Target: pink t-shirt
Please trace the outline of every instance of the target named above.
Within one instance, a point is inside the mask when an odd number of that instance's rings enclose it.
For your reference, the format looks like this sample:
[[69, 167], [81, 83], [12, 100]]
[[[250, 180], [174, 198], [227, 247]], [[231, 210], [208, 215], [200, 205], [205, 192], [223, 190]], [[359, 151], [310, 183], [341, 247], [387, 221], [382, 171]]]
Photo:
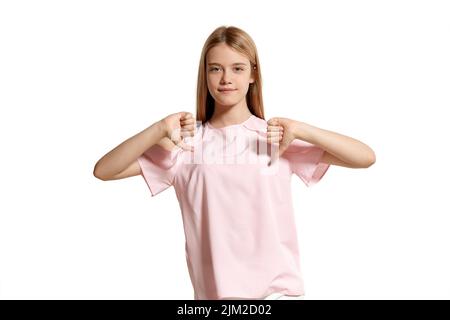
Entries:
[[195, 136], [184, 139], [187, 144], [194, 145], [195, 151], [186, 151], [176, 145], [171, 152], [156, 144], [138, 158], [142, 174], [153, 197], [173, 185], [181, 210], [185, 235], [186, 261], [196, 299], [220, 299], [232, 297], [261, 299], [275, 292], [290, 295], [304, 295], [304, 287], [300, 265], [297, 235], [291, 192], [291, 175], [295, 174], [309, 187], [318, 182], [329, 168], [329, 164], [319, 162], [324, 150], [314, 145], [298, 139], [294, 140], [282, 156], [269, 167], [267, 164], [271, 158], [273, 147], [267, 143], [267, 121], [252, 115], [243, 123], [216, 129], [208, 122], [198, 124]]

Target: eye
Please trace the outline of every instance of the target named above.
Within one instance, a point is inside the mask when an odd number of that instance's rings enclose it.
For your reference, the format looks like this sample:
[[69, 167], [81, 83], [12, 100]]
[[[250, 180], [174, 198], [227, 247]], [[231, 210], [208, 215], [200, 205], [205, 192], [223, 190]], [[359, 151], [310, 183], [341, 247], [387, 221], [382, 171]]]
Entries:
[[[218, 67], [213, 67], [208, 70], [210, 71], [215, 71], [219, 69]], [[244, 71], [244, 68], [238, 67], [236, 67], [235, 70], [242, 71]]]

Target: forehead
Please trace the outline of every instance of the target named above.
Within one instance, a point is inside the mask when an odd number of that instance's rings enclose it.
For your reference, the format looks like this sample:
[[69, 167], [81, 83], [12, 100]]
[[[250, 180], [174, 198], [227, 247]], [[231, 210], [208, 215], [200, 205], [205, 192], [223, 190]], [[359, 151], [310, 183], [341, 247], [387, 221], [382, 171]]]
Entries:
[[236, 64], [240, 63], [249, 64], [248, 58], [244, 55], [236, 51], [227, 45], [223, 43], [215, 46], [209, 50], [206, 57], [207, 63], [216, 63], [224, 65], [232, 64]]

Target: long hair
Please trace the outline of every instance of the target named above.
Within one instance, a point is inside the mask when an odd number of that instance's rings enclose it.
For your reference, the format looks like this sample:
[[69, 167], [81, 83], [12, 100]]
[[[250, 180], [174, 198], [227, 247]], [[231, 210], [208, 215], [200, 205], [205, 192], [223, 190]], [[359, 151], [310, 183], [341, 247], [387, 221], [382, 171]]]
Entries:
[[201, 54], [198, 73], [197, 92], [197, 105], [196, 120], [203, 123], [207, 121], [212, 117], [214, 110], [214, 99], [210, 94], [207, 86], [206, 63], [206, 56], [211, 48], [221, 43], [225, 43], [230, 47], [247, 57], [250, 62], [251, 70], [254, 77], [254, 82], [249, 87], [246, 97], [247, 106], [252, 114], [264, 120], [264, 112], [262, 94], [262, 84], [261, 71], [256, 47], [254, 42], [246, 32], [234, 26], [220, 26], [211, 33], [204, 44]]

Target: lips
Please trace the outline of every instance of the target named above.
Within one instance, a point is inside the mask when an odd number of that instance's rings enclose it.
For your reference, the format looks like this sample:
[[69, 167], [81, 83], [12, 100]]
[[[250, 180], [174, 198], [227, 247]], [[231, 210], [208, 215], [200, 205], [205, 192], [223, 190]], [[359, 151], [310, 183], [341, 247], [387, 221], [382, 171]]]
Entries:
[[237, 89], [226, 88], [222, 88], [224, 89], [218, 89], [219, 92], [227, 92], [234, 91]]

